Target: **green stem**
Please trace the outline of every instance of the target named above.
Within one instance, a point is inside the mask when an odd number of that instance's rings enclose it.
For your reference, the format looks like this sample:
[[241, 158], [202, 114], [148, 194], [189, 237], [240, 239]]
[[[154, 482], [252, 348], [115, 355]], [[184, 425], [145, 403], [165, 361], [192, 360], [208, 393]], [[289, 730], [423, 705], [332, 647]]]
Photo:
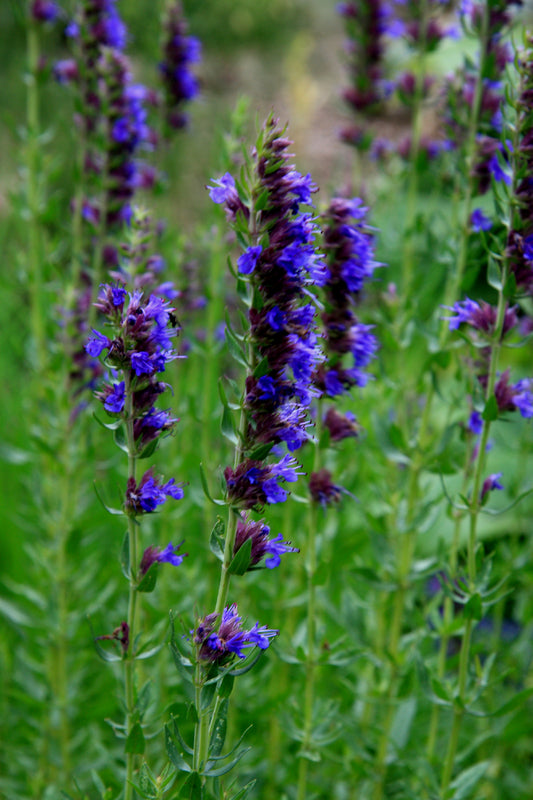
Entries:
[[211, 251], [208, 292], [208, 300], [206, 326], [205, 359], [202, 382], [203, 392], [202, 425], [202, 440], [201, 451], [203, 463], [208, 467], [210, 463], [217, 463], [216, 458], [217, 453], [213, 453], [213, 444], [217, 439], [213, 436], [212, 423], [212, 398], [216, 394], [215, 379], [220, 365], [216, 356], [215, 349], [216, 340], [215, 336], [217, 324], [221, 321], [224, 293], [221, 283], [224, 263], [221, 252], [220, 241], [220, 229], [218, 229], [216, 238]]
[[89, 312], [89, 330], [94, 326], [97, 314], [95, 306], [99, 291], [99, 287], [103, 280], [103, 258], [104, 246], [107, 230], [108, 200], [108, 186], [110, 166], [110, 158], [108, 144], [112, 138], [109, 121], [109, 99], [105, 97], [101, 116], [104, 122], [103, 140], [106, 144], [101, 173], [99, 213], [96, 238], [93, 246], [92, 273], [91, 277], [92, 287], [92, 300]]
[[[458, 684], [458, 698], [460, 702], [455, 706], [451, 732], [441, 778], [441, 792], [445, 795], [451, 780], [457, 751], [460, 730], [465, 711], [468, 670], [473, 624], [473, 620], [469, 618], [465, 623], [465, 629], [461, 645]], [[491, 420], [484, 419], [475, 466], [471, 500], [469, 506], [469, 533], [467, 553], [467, 571], [470, 592], [474, 592], [476, 583], [476, 560], [477, 526], [481, 504], [480, 497], [486, 457], [486, 451], [491, 425]], [[497, 315], [493, 339], [485, 398], [486, 402], [493, 398], [502, 339], [506, 305], [503, 289], [499, 289]], [[507, 268], [502, 269], [502, 287], [506, 284]]]
[[398, 557], [398, 568], [397, 577], [398, 587], [394, 595], [392, 617], [387, 645], [387, 654], [391, 664], [391, 673], [387, 695], [387, 711], [378, 745], [376, 759], [376, 771], [378, 776], [373, 795], [374, 800], [381, 800], [384, 789], [387, 753], [395, 709], [394, 703], [398, 680], [398, 663], [405, 608], [405, 603], [409, 587], [409, 578], [416, 542], [416, 530], [413, 525], [419, 494], [419, 477], [424, 464], [423, 450], [430, 422], [432, 392], [428, 391], [418, 434], [418, 447], [412, 458], [412, 465], [409, 477], [407, 496], [406, 529], [401, 539]]
[[[65, 456], [65, 471], [63, 476], [62, 511], [57, 533], [57, 575], [58, 607], [57, 651], [56, 668], [57, 704], [59, 715], [59, 733], [63, 784], [68, 783], [71, 770], [70, 753], [71, 734], [69, 718], [68, 687], [68, 648], [69, 644], [68, 627], [68, 604], [69, 588], [67, 554], [66, 550], [68, 541], [71, 522], [77, 494], [73, 485], [75, 470], [71, 468], [69, 452]], [[67, 449], [69, 442], [65, 442]]]
[[[125, 669], [126, 730], [127, 736], [129, 736], [135, 724], [136, 705], [135, 692], [135, 654], [134, 649], [136, 633], [136, 622], [138, 597], [136, 577], [138, 565], [138, 526], [134, 516], [128, 515], [128, 533], [130, 570], [127, 619], [129, 635], [128, 647], [124, 663]], [[136, 483], [136, 470], [137, 454], [134, 436], [133, 395], [130, 375], [125, 370], [124, 374], [125, 388], [125, 409], [126, 439], [128, 451], [128, 478], [132, 478]], [[135, 754], [127, 752], [126, 757], [126, 772], [124, 790], [124, 800], [130, 800], [133, 796], [133, 788], [132, 784], [135, 761]]]
[[[444, 600], [442, 631], [440, 639], [437, 663], [437, 680], [442, 681], [445, 674], [448, 648], [450, 639], [448, 631], [453, 620], [453, 599], [447, 594]], [[454, 581], [456, 577], [461, 526], [465, 511], [456, 510], [454, 514], [454, 528], [449, 557], [450, 580]], [[440, 713], [440, 705], [434, 704], [432, 708], [426, 750], [427, 760], [432, 761], [434, 754], [437, 738]], [[460, 494], [464, 496], [467, 492], [470, 475], [470, 466], [472, 455], [471, 446], [466, 451], [465, 463], [463, 470], [463, 479]]]
[[[315, 576], [317, 568], [317, 553], [318, 511], [317, 504], [310, 498], [308, 519], [307, 554], [306, 564], [307, 580], [307, 642], [305, 676], [303, 733], [298, 772], [298, 779], [297, 800], [304, 800], [307, 796], [308, 770], [309, 763], [308, 752], [312, 745], [314, 693], [316, 674], [316, 639], [317, 621]], [[322, 414], [322, 404], [319, 399], [317, 407], [313, 472], [317, 472], [320, 468], [320, 433]]]
[[426, 74], [426, 52], [425, 54], [428, 20], [428, 0], [422, 0], [420, 6], [420, 47], [413, 102], [413, 109], [411, 131], [411, 144], [409, 158], [410, 166], [406, 208], [407, 221], [406, 236], [404, 244], [402, 286], [402, 292], [405, 299], [405, 306], [409, 304], [414, 276], [414, 263], [415, 259], [413, 227], [416, 211], [418, 188], [418, 165], [421, 135], [424, 86]]
[[[456, 299], [461, 287], [467, 260], [470, 220], [474, 185], [473, 170], [476, 154], [476, 143], [483, 91], [483, 74], [489, 41], [489, 11], [488, 6], [486, 2], [483, 6], [483, 13], [480, 43], [479, 67], [477, 72], [473, 99], [467, 134], [464, 167], [465, 172], [468, 177], [464, 197], [464, 208], [462, 224], [460, 230], [459, 250], [455, 271], [451, 271], [444, 291], [444, 305], [451, 305]], [[455, 188], [453, 209], [458, 208], [461, 190], [460, 181], [460, 174], [458, 170]], [[441, 342], [447, 337], [448, 329], [444, 325], [441, 329]]]
[[[210, 718], [209, 709], [202, 710], [201, 694], [204, 683], [204, 677], [202, 665], [197, 657], [195, 673], [195, 704], [198, 716], [198, 721], [195, 728], [193, 762], [193, 768], [196, 772], [200, 772], [207, 759], [209, 742]], [[219, 707], [216, 702], [215, 708]]]
[[27, 78], [27, 177], [26, 191], [29, 215], [28, 236], [28, 254], [30, 278], [31, 308], [31, 324], [35, 350], [37, 371], [43, 368], [45, 361], [44, 323], [42, 313], [41, 299], [43, 283], [42, 266], [42, 238], [39, 219], [39, 188], [38, 184], [40, 168], [39, 129], [39, 99], [37, 83], [39, 55], [38, 23], [29, 18], [27, 29], [27, 61], [28, 65]]

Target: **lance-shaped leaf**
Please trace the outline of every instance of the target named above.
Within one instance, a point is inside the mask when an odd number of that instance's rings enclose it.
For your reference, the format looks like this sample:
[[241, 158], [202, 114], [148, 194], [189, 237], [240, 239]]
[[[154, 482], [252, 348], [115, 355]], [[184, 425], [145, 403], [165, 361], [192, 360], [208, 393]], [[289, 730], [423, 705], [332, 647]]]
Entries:
[[191, 768], [177, 747], [172, 733], [168, 724], [165, 724], [165, 745], [168, 757], [177, 770], [183, 772], [192, 772]]

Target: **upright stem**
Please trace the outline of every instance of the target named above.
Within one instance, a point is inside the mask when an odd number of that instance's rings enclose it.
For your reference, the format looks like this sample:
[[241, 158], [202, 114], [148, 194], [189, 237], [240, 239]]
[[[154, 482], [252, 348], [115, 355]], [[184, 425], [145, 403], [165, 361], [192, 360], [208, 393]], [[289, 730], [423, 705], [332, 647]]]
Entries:
[[41, 297], [43, 284], [42, 267], [42, 239], [39, 218], [39, 188], [38, 184], [40, 167], [39, 132], [39, 100], [37, 82], [39, 54], [38, 23], [30, 17], [27, 26], [27, 59], [28, 63], [27, 78], [27, 179], [26, 187], [29, 216], [28, 235], [28, 254], [30, 278], [31, 308], [31, 323], [34, 342], [37, 370], [42, 369], [45, 359], [44, 324], [42, 313]]
[[[129, 634], [129, 641], [125, 661], [126, 729], [127, 736], [131, 734], [134, 724], [136, 699], [135, 698], [135, 654], [134, 650], [136, 632], [135, 628], [138, 596], [135, 577], [138, 566], [138, 547], [137, 524], [133, 516], [128, 516], [128, 531], [130, 571], [127, 621]], [[128, 452], [128, 478], [132, 478], [136, 481], [136, 466], [137, 458], [133, 427], [133, 396], [130, 376], [126, 370], [124, 374], [125, 386], [125, 409], [126, 437]], [[127, 752], [126, 757], [126, 771], [124, 793], [124, 800], [130, 800], [133, 796], [133, 788], [132, 784], [135, 758], [134, 754]]]
[[[316, 588], [314, 580], [317, 567], [317, 532], [318, 526], [317, 511], [317, 505], [311, 497], [309, 506], [306, 568], [307, 576], [307, 641], [304, 698], [304, 715], [302, 745], [298, 769], [298, 779], [297, 800], [304, 800], [307, 796], [307, 781], [309, 760], [307, 754], [312, 742], [314, 693], [316, 673], [316, 630], [317, 626], [316, 611]], [[319, 399], [317, 407], [313, 471], [317, 472], [320, 468], [320, 432], [322, 413], [322, 404]]]
[[[444, 294], [444, 305], [449, 305], [454, 302], [459, 292], [462, 282], [467, 259], [469, 228], [473, 194], [474, 180], [472, 175], [476, 153], [476, 142], [483, 91], [483, 74], [489, 40], [489, 10], [487, 2], [483, 6], [483, 13], [480, 42], [479, 65], [477, 74], [467, 135], [464, 167], [467, 178], [464, 200], [463, 220], [460, 230], [459, 249], [455, 271], [450, 271]], [[460, 183], [461, 176], [457, 174], [454, 202], [454, 209], [459, 206]], [[447, 330], [443, 325], [441, 338], [446, 336]]]
[[[202, 712], [201, 705], [202, 667], [198, 662], [195, 684], [196, 688], [196, 695], [195, 700], [198, 717], [195, 732], [193, 762], [197, 770], [206, 761], [209, 747], [209, 733], [215, 720], [219, 705], [219, 698], [218, 693], [213, 708]], [[228, 521], [226, 531], [224, 547], [224, 553], [215, 608], [219, 621], [227, 602], [231, 575], [229, 568], [233, 559], [238, 519], [238, 514], [232, 507], [228, 505]], [[237, 443], [234, 458], [234, 469], [238, 468], [243, 456], [243, 446], [247, 424], [247, 417], [243, 405], [241, 404]], [[248, 362], [253, 370], [253, 353], [250, 345], [248, 349]]]
[[374, 800], [382, 800], [385, 779], [385, 764], [395, 709], [394, 704], [398, 679], [398, 661], [405, 608], [405, 603], [409, 587], [409, 578], [416, 542], [416, 530], [413, 525], [419, 494], [419, 476], [424, 464], [423, 449], [430, 423], [431, 394], [428, 390], [417, 441], [418, 449], [414, 454], [409, 479], [407, 494], [406, 529], [400, 542], [398, 557], [397, 581], [398, 585], [394, 597], [390, 630], [387, 645], [387, 651], [391, 664], [391, 673], [387, 696], [387, 710], [378, 746], [376, 758], [376, 771], [378, 776], [373, 795]]
[[414, 94], [411, 133], [411, 145], [409, 157], [410, 166], [407, 199], [407, 226], [403, 257], [403, 279], [402, 290], [407, 304], [410, 298], [414, 273], [414, 264], [413, 225], [415, 216], [418, 188], [418, 162], [420, 147], [422, 120], [422, 112], [426, 65], [425, 51], [426, 45], [428, 18], [428, 0], [421, 0], [420, 9], [420, 49]]
[[[465, 628], [460, 651], [458, 686], [458, 702], [455, 706], [451, 732], [441, 778], [441, 791], [444, 795], [451, 781], [458, 745], [460, 730], [465, 711], [469, 659], [473, 626], [473, 620], [469, 617], [465, 622]], [[475, 553], [477, 541], [477, 525], [481, 504], [480, 498], [487, 446], [491, 424], [491, 420], [484, 420], [479, 445], [474, 474], [471, 500], [469, 506], [469, 516], [470, 520], [467, 556], [467, 569], [469, 588], [472, 593], [475, 589], [476, 581], [476, 562]], [[485, 398], [486, 402], [494, 396], [494, 392], [504, 323], [506, 302], [502, 289], [499, 289], [497, 315], [493, 340]], [[507, 269], [503, 268], [502, 286], [506, 285]]]
[[210, 461], [216, 463], [212, 453], [214, 437], [212, 435], [211, 415], [213, 394], [217, 394], [214, 389], [215, 379], [219, 365], [214, 353], [216, 341], [216, 327], [221, 320], [224, 295], [221, 285], [221, 279], [224, 263], [220, 247], [220, 231], [219, 229], [211, 253], [210, 266], [208, 282], [208, 301], [206, 327], [205, 358], [202, 383], [203, 391], [202, 424], [202, 440], [201, 453], [204, 464], [209, 465], [208, 456]]
[[[237, 513], [230, 507], [228, 507], [228, 521], [225, 539], [224, 553], [215, 609], [215, 613], [221, 615], [226, 604], [231, 576], [229, 569], [231, 563], [233, 559], [238, 519]], [[239, 429], [239, 440], [235, 450], [234, 465], [234, 470], [238, 467], [241, 461], [243, 453], [242, 444], [244, 437], [247, 421], [244, 409], [241, 409]]]
[[[437, 678], [440, 682], [445, 676], [447, 655], [450, 637], [448, 632], [453, 619], [453, 599], [447, 595], [444, 600], [442, 628], [442, 634], [440, 638], [437, 666]], [[465, 512], [457, 510], [454, 515], [454, 528], [449, 557], [450, 580], [454, 581], [456, 576], [461, 526]], [[434, 704], [432, 709], [426, 749], [426, 754], [429, 761], [433, 759], [437, 737], [440, 712], [440, 705]], [[460, 494], [464, 496], [467, 492], [470, 475], [470, 464], [472, 456], [472, 450], [468, 447], [465, 459], [465, 463], [463, 471], [463, 480]]]

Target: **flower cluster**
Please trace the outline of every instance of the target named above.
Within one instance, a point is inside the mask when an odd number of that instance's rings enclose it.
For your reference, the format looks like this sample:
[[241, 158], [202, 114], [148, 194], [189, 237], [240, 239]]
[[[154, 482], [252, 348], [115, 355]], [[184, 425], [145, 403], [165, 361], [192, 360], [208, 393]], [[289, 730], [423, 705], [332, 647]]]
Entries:
[[160, 479], [154, 477], [152, 467], [144, 475], [138, 484], [133, 477], [129, 477], [126, 493], [125, 509], [134, 515], [153, 512], [156, 508], [164, 503], [168, 497], [178, 500], [182, 499], [184, 495], [182, 487], [176, 484], [174, 478], [170, 479], [167, 483], [163, 484]]
[[[316, 371], [315, 384], [322, 392], [331, 397], [344, 393], [354, 386], [364, 386], [367, 380], [364, 370], [374, 357], [377, 349], [377, 340], [371, 331], [372, 327], [359, 322], [353, 310], [355, 302], [367, 279], [371, 277], [375, 266], [373, 237], [367, 226], [365, 218], [367, 210], [357, 198], [350, 200], [335, 198], [331, 202], [325, 218], [324, 245], [328, 259], [328, 275], [324, 290], [326, 308], [322, 315], [327, 360]], [[347, 354], [352, 361], [348, 366], [344, 362]]]
[[290, 546], [290, 542], [285, 542], [281, 533], [273, 538], [269, 538], [270, 528], [262, 521], [255, 521], [247, 518], [246, 514], [242, 513], [241, 518], [237, 524], [234, 548], [235, 555], [247, 541], [251, 541], [250, 561], [248, 569], [252, 569], [265, 557], [264, 563], [267, 568], [272, 569], [278, 567], [281, 562], [281, 555], [290, 552], [300, 552], [297, 548]]
[[520, 85], [520, 93], [517, 103], [517, 116], [518, 144], [514, 157], [517, 208], [513, 214], [512, 225], [507, 244], [507, 251], [510, 269], [520, 290], [529, 295], [533, 294], [533, 191], [531, 177], [533, 166], [533, 124], [532, 119], [533, 97], [533, 37], [529, 35], [525, 51], [522, 55], [519, 66], [521, 80]]
[[[494, 392], [499, 412], [511, 411], [518, 411], [524, 419], [529, 419], [533, 417], [533, 379], [522, 379], [513, 384], [509, 383], [510, 372], [507, 370], [501, 374], [495, 385]], [[479, 378], [480, 383], [484, 388], [487, 384], [487, 376], [482, 374]]]
[[177, 554], [182, 543], [174, 547], [171, 542], [162, 550], [158, 547], [152, 545], [145, 549], [140, 563], [139, 570], [141, 576], [145, 575], [154, 563], [167, 563], [173, 566], [180, 566], [184, 558], [188, 555], [187, 553]]
[[231, 504], [246, 509], [254, 509], [259, 510], [266, 504], [273, 504], [284, 502], [287, 498], [288, 494], [283, 484], [287, 482], [291, 483], [297, 481], [298, 476], [305, 474], [297, 470], [298, 465], [295, 459], [287, 454], [278, 463], [270, 464], [257, 460], [246, 458], [236, 468], [226, 467], [224, 474], [226, 480], [228, 499]]
[[[355, 114], [369, 114], [376, 110], [384, 98], [385, 88], [383, 69], [383, 37], [386, 31], [389, 9], [388, 4], [379, 0], [351, 0], [339, 4], [337, 10], [344, 20], [347, 37], [346, 48], [349, 64], [350, 86], [343, 91], [343, 99]], [[368, 140], [360, 126], [351, 126], [341, 130], [341, 140], [359, 146]]]
[[[468, 298], [457, 302], [451, 307], [447, 308], [456, 315], [447, 318], [450, 330], [458, 330], [462, 324], [469, 326], [480, 344], [486, 343], [480, 350], [480, 357], [476, 363], [477, 379], [484, 390], [488, 384], [488, 363], [491, 351], [491, 341], [495, 334], [497, 321], [497, 309], [484, 301], [477, 302]], [[514, 384], [509, 383], [509, 370], [505, 370], [495, 384], [494, 391], [498, 412], [513, 411], [518, 410], [525, 419], [533, 416], [533, 397], [530, 379], [523, 379]], [[518, 320], [516, 307], [506, 307], [501, 327], [501, 340], [516, 328]], [[469, 429], [477, 435], [481, 430], [481, 418], [476, 411], [470, 416]]]
[[476, 65], [469, 60], [462, 69], [448, 80], [446, 91], [447, 97], [447, 107], [445, 115], [447, 134], [456, 146], [461, 146], [468, 135], [471, 113], [475, 103], [476, 90], [480, 92], [480, 103], [476, 142], [476, 155], [472, 171], [478, 193], [483, 195], [490, 187], [491, 179], [509, 181], [509, 177], [503, 165], [507, 155], [501, 142], [502, 118], [501, 109], [504, 97], [503, 75], [507, 64], [513, 59], [512, 50], [504, 40], [504, 35], [513, 20], [513, 6], [521, 6], [521, 0], [506, 2], [502, 0], [492, 0], [488, 3], [462, 2], [459, 11], [462, 28], [478, 37], [486, 26], [486, 36], [481, 37], [487, 47], [479, 54], [480, 64]]
[[200, 621], [194, 632], [193, 639], [198, 648], [199, 660], [220, 664], [228, 663], [235, 656], [243, 660], [247, 655], [242, 650], [252, 647], [258, 647], [263, 650], [268, 648], [273, 637], [278, 635], [278, 631], [262, 627], [257, 623], [249, 630], [244, 630], [242, 624], [242, 617], [238, 616], [237, 604], [233, 604], [223, 609], [218, 630], [216, 630], [217, 613], [209, 614]]
[[[116, 50], [107, 50], [102, 56], [100, 64], [101, 73], [106, 84], [107, 101], [106, 108], [106, 128], [109, 132], [102, 155], [103, 162], [106, 166], [106, 174], [102, 175], [106, 192], [104, 203], [106, 214], [106, 229], [112, 229], [131, 219], [131, 203], [138, 186], [143, 184], [142, 165], [134, 158], [140, 148], [151, 148], [151, 131], [147, 124], [147, 114], [144, 104], [147, 98], [147, 90], [141, 85], [133, 83], [128, 61], [124, 55]], [[86, 216], [98, 215], [98, 208], [88, 210], [88, 203], [85, 212]]]
[[84, 179], [90, 194], [104, 194], [100, 202], [90, 195], [84, 199], [82, 212], [85, 219], [91, 226], [97, 226], [103, 222], [100, 215], [105, 214], [105, 229], [113, 229], [131, 218], [131, 201], [137, 188], [153, 183], [153, 171], [136, 158], [139, 149], [152, 149], [155, 135], [147, 123], [146, 103], [155, 101], [155, 96], [144, 87], [133, 82], [129, 61], [123, 53], [127, 38], [126, 29], [118, 13], [114, 0], [84, 0], [78, 18], [68, 26], [67, 33], [75, 43], [76, 58], [56, 63], [55, 74], [60, 82], [75, 81], [81, 94], [81, 113], [75, 120], [81, 128], [85, 145], [84, 162]]
[[33, 0], [30, 9], [31, 18], [38, 22], [53, 22], [60, 16], [60, 9], [57, 3], [52, 0]]
[[153, 252], [154, 240], [158, 232], [157, 227], [148, 213], [139, 207], [134, 207], [131, 220], [125, 235], [126, 241], [122, 241], [117, 247], [109, 243], [104, 249], [104, 260], [109, 268], [109, 276], [115, 283], [129, 285], [135, 290], [160, 296], [172, 301], [179, 297], [181, 293], [175, 286], [173, 281], [162, 279], [166, 264], [165, 259], [158, 254]]
[[187, 102], [193, 99], [199, 92], [198, 80], [190, 70], [190, 65], [199, 61], [201, 56], [201, 46], [198, 39], [187, 34], [187, 25], [181, 4], [178, 0], [168, 10], [164, 25], [165, 31], [164, 56], [159, 66], [164, 88], [166, 121], [170, 128], [179, 129], [186, 126], [188, 119], [183, 109]]
[[[122, 380], [109, 380], [96, 394], [108, 413], [131, 423], [137, 454], [141, 454], [149, 444], [151, 448], [162, 434], [171, 431], [177, 421], [168, 410], [158, 410], [154, 404], [167, 387], [157, 376], [164, 371], [167, 363], [179, 356], [172, 348], [172, 338], [178, 333], [171, 320], [173, 310], [165, 299], [151, 295], [147, 301], [139, 290], [129, 294], [122, 285], [102, 285], [96, 305], [115, 332], [112, 338], [93, 329], [86, 345], [86, 351], [93, 359], [105, 354], [105, 362], [114, 377], [118, 369], [122, 374]], [[171, 481], [162, 485], [149, 470], [138, 484], [130, 477], [126, 499], [126, 507], [132, 514], [151, 512], [169, 496], [179, 500], [184, 492]]]
[[345, 490], [340, 486], [333, 483], [332, 476], [329, 470], [323, 468], [315, 472], [311, 473], [309, 480], [309, 490], [312, 500], [316, 503], [321, 505], [325, 508], [329, 505], [340, 501], [341, 495]]
[[[484, 301], [477, 302], [467, 297], [464, 301], [458, 301], [451, 307], [445, 307], [449, 310], [453, 312], [456, 316], [444, 318], [449, 321], [449, 330], [458, 330], [461, 324], [466, 324], [478, 331], [487, 336], [491, 336], [494, 332], [497, 319], [497, 309]], [[502, 337], [506, 335], [517, 323], [516, 307], [506, 308], [502, 332]]]
[[[261, 446], [265, 458], [273, 445], [284, 444], [292, 453], [309, 438], [306, 410], [316, 392], [311, 386], [312, 376], [322, 358], [315, 328], [315, 308], [308, 298], [309, 287], [314, 284], [323, 285], [327, 277], [327, 269], [314, 244], [317, 228], [311, 215], [300, 207], [312, 205], [312, 195], [317, 189], [310, 176], [302, 176], [288, 161], [291, 142], [278, 127], [276, 119], [268, 118], [254, 154], [249, 197], [241, 197], [232, 176], [227, 173], [210, 188], [211, 200], [225, 205], [227, 216], [239, 230], [245, 230], [249, 245], [237, 262], [238, 271], [250, 283], [252, 301], [249, 316], [250, 373], [247, 378], [244, 408], [248, 422], [244, 435], [243, 452], [248, 457], [234, 469], [226, 468], [229, 501], [244, 508], [256, 508], [265, 503], [279, 502], [287, 498], [279, 480], [296, 480], [296, 474], [292, 460], [285, 457], [278, 465], [264, 465], [254, 457], [254, 450]], [[261, 198], [260, 208], [256, 207], [257, 198]]]

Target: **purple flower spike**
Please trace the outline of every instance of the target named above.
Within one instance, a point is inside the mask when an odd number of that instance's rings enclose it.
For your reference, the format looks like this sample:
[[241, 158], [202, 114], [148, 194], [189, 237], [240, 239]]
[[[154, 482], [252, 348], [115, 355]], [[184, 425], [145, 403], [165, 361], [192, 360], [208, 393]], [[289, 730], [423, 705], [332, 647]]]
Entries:
[[483, 427], [483, 421], [480, 413], [474, 410], [471, 414], [469, 419], [468, 426], [469, 430], [475, 435], [480, 435], [482, 431]]
[[265, 566], [270, 569], [277, 567], [281, 562], [281, 555], [291, 552], [300, 552], [297, 548], [290, 547], [290, 542], [284, 542], [281, 532], [273, 539], [269, 539], [270, 529], [263, 521], [249, 520], [245, 513], [241, 513], [241, 519], [237, 524], [236, 536], [234, 548], [235, 555], [247, 540], [251, 539], [250, 565], [247, 569], [251, 569], [265, 557]]
[[272, 638], [278, 635], [279, 631], [261, 627], [256, 623], [250, 631], [243, 630], [242, 617], [238, 615], [237, 606], [234, 604], [226, 607], [222, 613], [220, 626], [217, 632], [214, 625], [219, 614], [209, 614], [200, 621], [194, 633], [193, 639], [198, 648], [198, 655], [201, 660], [213, 663], [223, 664], [228, 662], [235, 656], [241, 659], [245, 659], [244, 649], [256, 646], [262, 649], [267, 649]]
[[472, 231], [477, 233], [483, 231], [487, 231], [491, 229], [493, 225], [492, 220], [485, 215], [481, 209], [477, 208], [472, 212], [470, 220], [471, 226]]
[[131, 354], [131, 366], [136, 375], [139, 376], [143, 374], [151, 374], [155, 371], [154, 366], [150, 357], [147, 353], [141, 352], [135, 352]]
[[31, 7], [31, 15], [36, 21], [43, 22], [52, 22], [56, 20], [60, 12], [59, 6], [52, 0], [33, 0]]
[[375, 357], [378, 346], [377, 338], [371, 333], [372, 327], [359, 322], [353, 310], [359, 295], [379, 264], [374, 259], [374, 246], [373, 235], [365, 220], [367, 210], [358, 199], [333, 198], [326, 214], [324, 237], [324, 247], [328, 256], [328, 272], [324, 287], [326, 309], [321, 313], [327, 359], [316, 371], [314, 381], [318, 389], [331, 397], [340, 396], [354, 386], [365, 386], [366, 378], [363, 371]]
[[494, 178], [497, 182], [503, 182], [508, 185], [511, 185], [512, 179], [510, 175], [501, 165], [496, 154], [488, 161], [488, 168], [490, 172]]
[[187, 23], [184, 17], [181, 1], [178, 0], [169, 6], [164, 24], [165, 36], [163, 59], [159, 66], [164, 88], [166, 118], [168, 127], [172, 129], [181, 129], [187, 126], [188, 116], [184, 110], [187, 103], [199, 94], [199, 83], [196, 77], [190, 70], [190, 65], [201, 60], [201, 45], [198, 39], [187, 35]]
[[142, 557], [139, 570], [141, 576], [145, 575], [153, 563], [167, 563], [175, 567], [180, 566], [187, 554], [188, 553], [178, 554], [178, 550], [183, 542], [174, 547], [171, 542], [163, 550], [152, 545], [145, 549]]
[[90, 336], [85, 346], [85, 350], [91, 357], [96, 358], [100, 356], [104, 349], [111, 347], [111, 341], [104, 335], [93, 329], [93, 336]]
[[258, 259], [263, 249], [261, 245], [258, 246], [250, 247], [237, 260], [238, 271], [242, 274], [251, 274], [254, 270]]
[[530, 379], [524, 379], [514, 384], [514, 392], [513, 401], [514, 405], [519, 411], [523, 418], [528, 419], [533, 417], [533, 395], [531, 388], [533, 381]]
[[[494, 332], [497, 316], [496, 308], [483, 301], [479, 302], [466, 298], [465, 300], [456, 302], [453, 307], [443, 307], [453, 312], [458, 316], [442, 318], [449, 321], [449, 330], [458, 330], [461, 324], [466, 324], [479, 331], [490, 336]], [[517, 324], [516, 307], [506, 308], [502, 337]]]
[[233, 198], [237, 193], [234, 179], [230, 173], [225, 173], [219, 180], [213, 180], [214, 187], [208, 187], [210, 199], [217, 204], [222, 204]]
[[177, 500], [182, 499], [184, 495], [181, 486], [175, 484], [174, 479], [172, 479], [165, 484], [161, 484], [160, 479], [154, 477], [152, 468], [150, 468], [142, 478], [140, 482], [136, 484], [134, 479], [130, 476], [128, 483], [125, 506], [129, 513], [135, 515], [152, 512], [166, 501], [167, 497], [171, 497]]
[[125, 384], [123, 381], [110, 387], [105, 387], [104, 391], [108, 390], [104, 400], [104, 408], [111, 413], [120, 413], [123, 411], [125, 403]]
[[309, 481], [309, 488], [311, 496], [314, 502], [318, 503], [325, 508], [329, 505], [339, 502], [343, 491], [342, 487], [335, 485], [332, 481], [332, 474], [326, 469], [322, 469], [318, 471], [311, 473]]

